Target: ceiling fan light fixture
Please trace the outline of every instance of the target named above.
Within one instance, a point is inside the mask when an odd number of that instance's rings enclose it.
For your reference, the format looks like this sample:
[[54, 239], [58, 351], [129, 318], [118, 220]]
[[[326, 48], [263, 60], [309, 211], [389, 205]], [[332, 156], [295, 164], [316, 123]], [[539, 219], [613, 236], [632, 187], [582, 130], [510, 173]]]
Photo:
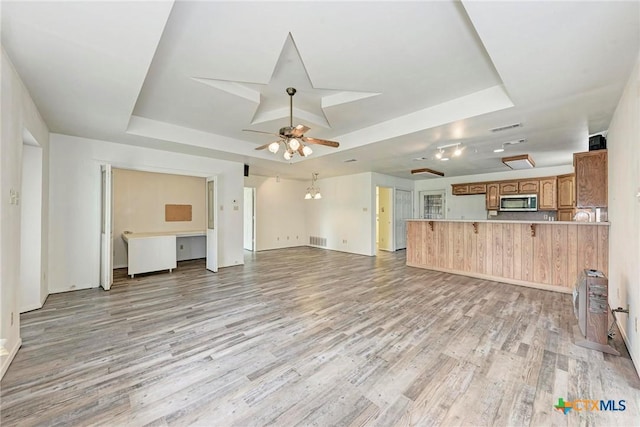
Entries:
[[298, 150], [298, 149], [300, 146], [300, 142], [295, 138], [290, 138], [288, 142], [288, 144], [291, 150], [294, 151]]
[[271, 153], [275, 153], [274, 154], [278, 152], [280, 147], [280, 143], [276, 141], [277, 142], [271, 142], [273, 143], [269, 144], [268, 149]]
[[305, 157], [310, 155], [314, 152], [313, 151], [309, 146], [304, 146], [302, 150], [303, 154]]
[[283, 155], [285, 160], [291, 160], [292, 156], [291, 152], [288, 150], [286, 150]]
[[317, 199], [321, 199], [322, 197], [320, 191], [319, 193], [319, 188], [318, 191], [313, 198], [317, 200]]
[[312, 196], [309, 189], [307, 189], [307, 192], [304, 198], [307, 200], [312, 199]]

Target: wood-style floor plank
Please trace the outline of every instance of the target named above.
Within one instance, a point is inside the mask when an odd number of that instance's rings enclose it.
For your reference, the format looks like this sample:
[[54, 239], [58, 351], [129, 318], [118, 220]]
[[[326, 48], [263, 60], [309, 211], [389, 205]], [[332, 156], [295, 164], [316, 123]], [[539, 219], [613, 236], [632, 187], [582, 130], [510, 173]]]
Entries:
[[[119, 269], [111, 292], [94, 289], [51, 295], [42, 309], [21, 315], [23, 345], [1, 383], [0, 422], [2, 426], [60, 425], [203, 426], [318, 425], [384, 426], [419, 425], [637, 425], [640, 411], [640, 382], [619, 336], [611, 343], [623, 354], [620, 358], [573, 345], [575, 320], [569, 295], [498, 283], [405, 266], [405, 252], [383, 253], [368, 257], [304, 247], [246, 254], [245, 265], [221, 269], [216, 275], [205, 270], [203, 260], [183, 262], [171, 273], [142, 274], [132, 279]], [[560, 399], [625, 399], [628, 405], [625, 412], [571, 412], [566, 416], [552, 407]]]

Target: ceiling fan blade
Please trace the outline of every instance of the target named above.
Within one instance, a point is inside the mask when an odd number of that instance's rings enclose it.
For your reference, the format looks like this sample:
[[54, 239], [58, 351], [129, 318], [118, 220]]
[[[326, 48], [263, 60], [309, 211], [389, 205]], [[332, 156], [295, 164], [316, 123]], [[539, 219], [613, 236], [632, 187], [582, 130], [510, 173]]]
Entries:
[[323, 145], [335, 148], [339, 147], [339, 143], [338, 142], [321, 139], [314, 138], [310, 137], [302, 137], [301, 139], [306, 142], [310, 144], [316, 144]]
[[304, 133], [310, 129], [309, 127], [302, 125], [296, 125], [298, 126], [294, 127], [290, 134], [294, 137], [302, 137]]
[[272, 135], [280, 137], [281, 135], [270, 132], [262, 131], [258, 130], [246, 129], [242, 129], [242, 131], [244, 131], [258, 133]]
[[[261, 150], [265, 149], [274, 142], [270, 142], [272, 143], [268, 143], [255, 148], [255, 150]], [[275, 141], [278, 142], [280, 141]]]

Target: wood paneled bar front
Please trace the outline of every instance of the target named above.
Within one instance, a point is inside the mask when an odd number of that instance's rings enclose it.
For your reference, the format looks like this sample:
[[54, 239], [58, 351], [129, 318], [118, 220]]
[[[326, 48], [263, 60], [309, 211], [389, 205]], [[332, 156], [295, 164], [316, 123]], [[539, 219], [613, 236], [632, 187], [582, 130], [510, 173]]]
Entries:
[[407, 235], [407, 265], [541, 289], [571, 293], [578, 276], [578, 272], [587, 269], [596, 269], [608, 274], [608, 244], [609, 222], [596, 223], [545, 221], [443, 220], [417, 220], [408, 220]]

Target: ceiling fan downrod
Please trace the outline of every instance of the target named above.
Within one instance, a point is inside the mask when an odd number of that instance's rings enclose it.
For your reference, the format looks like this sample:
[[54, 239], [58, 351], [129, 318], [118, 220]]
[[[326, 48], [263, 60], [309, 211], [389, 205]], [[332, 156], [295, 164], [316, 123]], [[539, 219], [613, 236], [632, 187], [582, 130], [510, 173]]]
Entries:
[[296, 90], [296, 89], [292, 87], [287, 87], [286, 92], [290, 97], [290, 128], [293, 128], [293, 97], [297, 91]]

